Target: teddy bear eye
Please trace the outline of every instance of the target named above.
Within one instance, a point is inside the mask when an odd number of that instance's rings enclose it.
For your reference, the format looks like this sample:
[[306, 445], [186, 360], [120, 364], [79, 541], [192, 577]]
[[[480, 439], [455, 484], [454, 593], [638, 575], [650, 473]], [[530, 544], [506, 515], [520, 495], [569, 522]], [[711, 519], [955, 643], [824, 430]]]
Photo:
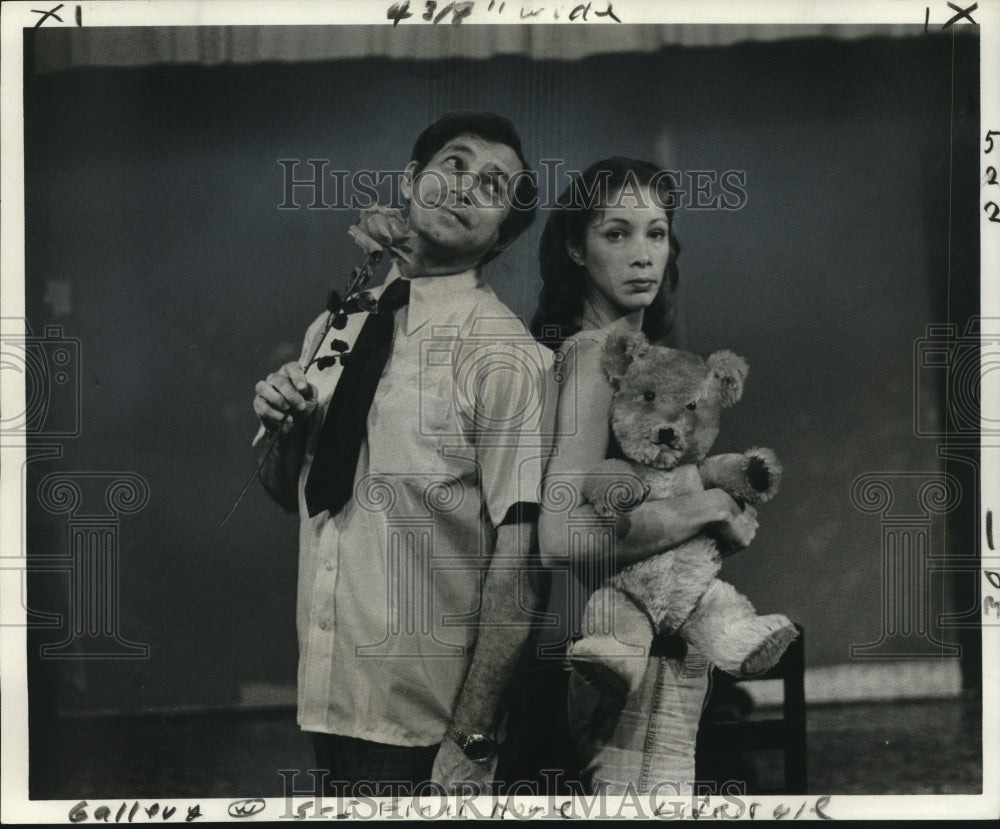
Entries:
[[654, 401], [656, 397], [656, 393], [650, 390], [646, 390], [643, 394], [644, 399], [646, 402], [650, 402]]
[[691, 402], [687, 404], [686, 405], [685, 409], [691, 410], [695, 410], [697, 407], [697, 403], [695, 402]]

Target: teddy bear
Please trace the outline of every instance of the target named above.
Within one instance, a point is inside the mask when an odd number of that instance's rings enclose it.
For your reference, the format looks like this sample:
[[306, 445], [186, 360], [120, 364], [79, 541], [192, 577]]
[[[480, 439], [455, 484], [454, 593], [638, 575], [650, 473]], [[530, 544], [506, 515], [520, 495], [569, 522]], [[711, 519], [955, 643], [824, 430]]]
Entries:
[[[611, 428], [620, 458], [611, 458], [585, 476], [581, 495], [597, 514], [613, 522], [646, 500], [674, 497], [720, 487], [741, 503], [767, 502], [777, 491], [782, 471], [776, 456], [769, 449], [753, 448], [744, 453], [707, 456], [719, 432], [720, 412], [740, 400], [748, 370], [746, 361], [730, 351], [719, 351], [704, 359], [692, 353], [650, 344], [643, 334], [613, 333], [607, 338], [600, 363], [615, 390], [610, 411]], [[611, 694], [624, 695], [639, 688], [654, 634], [676, 634], [718, 668], [736, 676], [756, 675], [774, 666], [798, 631], [784, 614], [759, 616], [748, 599], [718, 577], [723, 552], [718, 541], [704, 533], [665, 551], [629, 565], [610, 576], [587, 601], [583, 630], [597, 631], [573, 642], [568, 660], [584, 678]]]

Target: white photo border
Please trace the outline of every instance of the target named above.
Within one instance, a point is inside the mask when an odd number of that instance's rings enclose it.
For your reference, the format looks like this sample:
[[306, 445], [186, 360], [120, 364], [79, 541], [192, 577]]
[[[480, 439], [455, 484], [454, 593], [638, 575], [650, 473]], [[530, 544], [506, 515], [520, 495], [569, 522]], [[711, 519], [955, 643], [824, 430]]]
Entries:
[[[23, 29], [37, 25], [75, 27], [77, 10], [81, 10], [84, 27], [291, 25], [356, 25], [392, 27], [385, 13], [391, 2], [304, 2], [274, 3], [227, 0], [220, 2], [95, 2], [58, 4], [52, 0], [27, 0], [2, 4], [2, 239], [2, 277], [0, 299], [5, 326], [25, 317], [23, 98]], [[69, 822], [74, 801], [33, 801], [28, 799], [26, 632], [20, 570], [9, 569], [24, 552], [18, 528], [24, 525], [24, 447], [10, 440], [2, 445], [2, 493], [0, 512], [3, 516], [2, 623], [0, 630], [0, 681], [2, 685], [2, 822]], [[788, 806], [792, 818], [803, 802], [806, 810], [800, 817], [818, 818], [823, 809], [837, 818], [948, 818], [997, 817], [1000, 801], [1000, 628], [983, 626], [983, 794], [926, 796], [822, 796], [759, 797], [760, 815], [772, 816], [776, 807]], [[844, 25], [924, 24], [926, 18], [938, 21], [951, 5], [936, 0], [777, 2], [733, 3], [720, 0], [675, 0], [666, 3], [612, 0], [617, 16], [630, 23]], [[973, 13], [980, 30], [981, 136], [1000, 127], [1000, 5], [980, 2]], [[986, 319], [1000, 316], [1000, 227], [981, 208], [981, 316]], [[278, 798], [264, 798], [262, 811], [254, 817], [233, 816], [233, 798], [159, 801], [178, 809], [172, 822], [181, 822], [189, 807], [197, 805], [203, 822], [291, 817], [289, 804]], [[980, 531], [983, 551], [988, 549], [985, 514], [1000, 505], [1000, 465], [995, 457], [987, 458], [984, 445]], [[477, 15], [467, 23], [497, 25], [571, 24], [568, 17], [575, 3], [550, 3], [565, 10], [560, 21], [540, 17], [527, 20], [483, 14], [489, 0], [476, 0]], [[25, 403], [24, 383], [4, 381], [2, 388], [3, 411], [23, 411]], [[534, 804], [543, 807], [536, 817], [559, 812], [561, 803], [523, 797], [526, 815]], [[982, 399], [982, 422], [997, 419], [998, 401], [994, 394]], [[40, 19], [40, 10], [58, 7], [60, 18]], [[489, 797], [478, 802], [478, 813], [490, 814]], [[613, 21], [594, 17], [587, 25], [614, 25]], [[990, 163], [981, 144], [981, 172]], [[997, 388], [984, 383], [984, 394]], [[982, 206], [989, 200], [983, 185]], [[964, 0], [958, 0], [959, 7], [973, 7]], [[602, 8], [608, 4], [600, 0], [593, 7]], [[508, 0], [512, 10], [521, 4]]]

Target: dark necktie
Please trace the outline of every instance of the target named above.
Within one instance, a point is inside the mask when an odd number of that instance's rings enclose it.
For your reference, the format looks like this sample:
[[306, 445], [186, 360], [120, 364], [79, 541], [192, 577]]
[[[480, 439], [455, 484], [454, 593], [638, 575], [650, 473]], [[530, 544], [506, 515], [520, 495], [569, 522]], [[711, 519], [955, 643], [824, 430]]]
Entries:
[[343, 356], [343, 370], [330, 402], [317, 444], [316, 453], [305, 486], [306, 502], [310, 518], [327, 508], [331, 515], [337, 514], [352, 496], [355, 473], [362, 444], [366, 438], [368, 413], [391, 350], [395, 310], [409, 302], [410, 281], [397, 278], [385, 289], [378, 303], [377, 310], [366, 319], [352, 350]]

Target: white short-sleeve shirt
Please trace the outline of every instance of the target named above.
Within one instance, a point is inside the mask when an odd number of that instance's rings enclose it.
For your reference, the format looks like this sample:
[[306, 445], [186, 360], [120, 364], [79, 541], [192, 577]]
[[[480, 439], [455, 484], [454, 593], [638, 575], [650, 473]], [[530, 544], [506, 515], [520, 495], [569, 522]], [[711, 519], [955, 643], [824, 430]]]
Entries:
[[[555, 405], [551, 352], [533, 340], [524, 325], [471, 270], [457, 275], [412, 279], [409, 305], [396, 311], [392, 350], [371, 407], [355, 477], [355, 495], [335, 517], [325, 511], [309, 519], [303, 494], [323, 418], [342, 368], [309, 366], [305, 375], [318, 389], [319, 406], [309, 428], [299, 484], [300, 542], [297, 612], [299, 645], [298, 720], [301, 728], [400, 745], [432, 745], [442, 740], [466, 672], [477, 632], [482, 582], [495, 546], [495, 528], [515, 502], [537, 503], [544, 464], [550, 451]], [[365, 316], [355, 313], [343, 330], [331, 329], [317, 355], [335, 354], [326, 343], [336, 338], [352, 344]], [[302, 360], [308, 359], [324, 326], [325, 314], [307, 331]], [[401, 277], [394, 267], [385, 283]]]

